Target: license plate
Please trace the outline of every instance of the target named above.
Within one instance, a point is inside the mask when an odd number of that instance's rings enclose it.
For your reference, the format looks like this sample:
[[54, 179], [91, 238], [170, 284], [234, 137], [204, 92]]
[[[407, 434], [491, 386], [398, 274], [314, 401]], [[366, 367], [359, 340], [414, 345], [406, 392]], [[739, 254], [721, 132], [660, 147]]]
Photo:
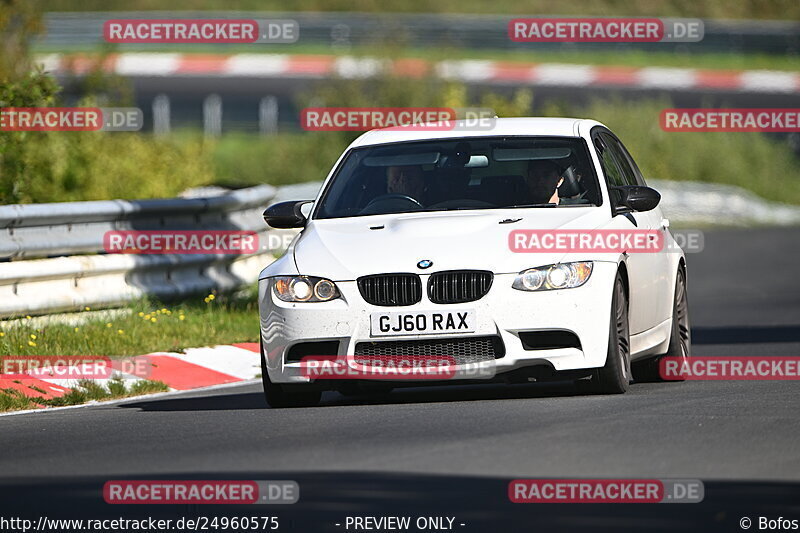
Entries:
[[462, 310], [460, 311], [425, 311], [412, 313], [402, 312], [376, 312], [370, 314], [371, 337], [390, 336], [432, 334], [463, 333], [474, 332], [476, 328], [475, 310]]

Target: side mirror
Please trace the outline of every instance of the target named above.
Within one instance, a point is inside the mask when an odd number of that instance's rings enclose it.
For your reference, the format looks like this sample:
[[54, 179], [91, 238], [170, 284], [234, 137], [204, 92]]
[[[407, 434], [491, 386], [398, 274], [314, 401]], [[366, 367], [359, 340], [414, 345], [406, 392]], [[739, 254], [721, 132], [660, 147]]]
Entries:
[[273, 228], [280, 229], [301, 228], [305, 226], [307, 220], [306, 216], [302, 214], [301, 209], [303, 205], [314, 202], [312, 200], [304, 200], [300, 201], [288, 201], [275, 204], [269, 207], [264, 211], [263, 216], [266, 223]]
[[650, 187], [642, 186], [624, 185], [626, 186], [613, 187], [611, 191], [615, 206], [615, 212], [620, 213], [630, 211], [642, 212], [652, 210], [659, 204], [661, 197], [660, 193]]

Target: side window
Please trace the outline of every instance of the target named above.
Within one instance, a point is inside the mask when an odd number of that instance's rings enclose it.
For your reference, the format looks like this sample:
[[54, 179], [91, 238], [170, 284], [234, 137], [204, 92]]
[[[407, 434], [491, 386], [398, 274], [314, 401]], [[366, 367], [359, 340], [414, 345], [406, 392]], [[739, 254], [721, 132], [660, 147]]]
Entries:
[[603, 131], [600, 135], [611, 157], [617, 162], [621, 175], [621, 183], [618, 185], [638, 185], [638, 180], [624, 148], [616, 138]]
[[599, 155], [601, 166], [609, 186], [617, 186], [624, 185], [623, 173], [613, 155], [606, 140], [607, 135], [601, 134], [594, 136], [594, 143]]
[[629, 164], [633, 171], [636, 178], [636, 184], [644, 186], [646, 185], [643, 175], [640, 170], [638, 166], [633, 158], [630, 153], [620, 141], [618, 141], [621, 148], [629, 163]]

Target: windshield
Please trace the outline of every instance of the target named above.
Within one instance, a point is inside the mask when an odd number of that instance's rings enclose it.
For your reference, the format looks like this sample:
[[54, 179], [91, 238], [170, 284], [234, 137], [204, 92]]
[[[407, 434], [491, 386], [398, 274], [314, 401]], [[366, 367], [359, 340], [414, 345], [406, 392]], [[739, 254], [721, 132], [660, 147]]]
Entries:
[[601, 197], [586, 143], [580, 138], [525, 137], [499, 138], [482, 137], [402, 143], [353, 149], [346, 157], [320, 199], [315, 218], [334, 218], [410, 212], [527, 207], [550, 207], [600, 205]]

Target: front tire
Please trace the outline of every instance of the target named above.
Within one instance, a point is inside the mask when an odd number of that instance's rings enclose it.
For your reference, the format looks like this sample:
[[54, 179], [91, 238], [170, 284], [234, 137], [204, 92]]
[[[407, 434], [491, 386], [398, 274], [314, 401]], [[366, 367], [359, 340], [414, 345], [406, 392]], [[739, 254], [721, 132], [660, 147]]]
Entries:
[[612, 297], [611, 312], [609, 328], [609, 341], [606, 362], [603, 367], [595, 370], [590, 382], [590, 387], [593, 392], [601, 394], [619, 394], [624, 393], [628, 390], [631, 377], [630, 364], [630, 340], [628, 310], [628, 301], [621, 273], [617, 272]]

